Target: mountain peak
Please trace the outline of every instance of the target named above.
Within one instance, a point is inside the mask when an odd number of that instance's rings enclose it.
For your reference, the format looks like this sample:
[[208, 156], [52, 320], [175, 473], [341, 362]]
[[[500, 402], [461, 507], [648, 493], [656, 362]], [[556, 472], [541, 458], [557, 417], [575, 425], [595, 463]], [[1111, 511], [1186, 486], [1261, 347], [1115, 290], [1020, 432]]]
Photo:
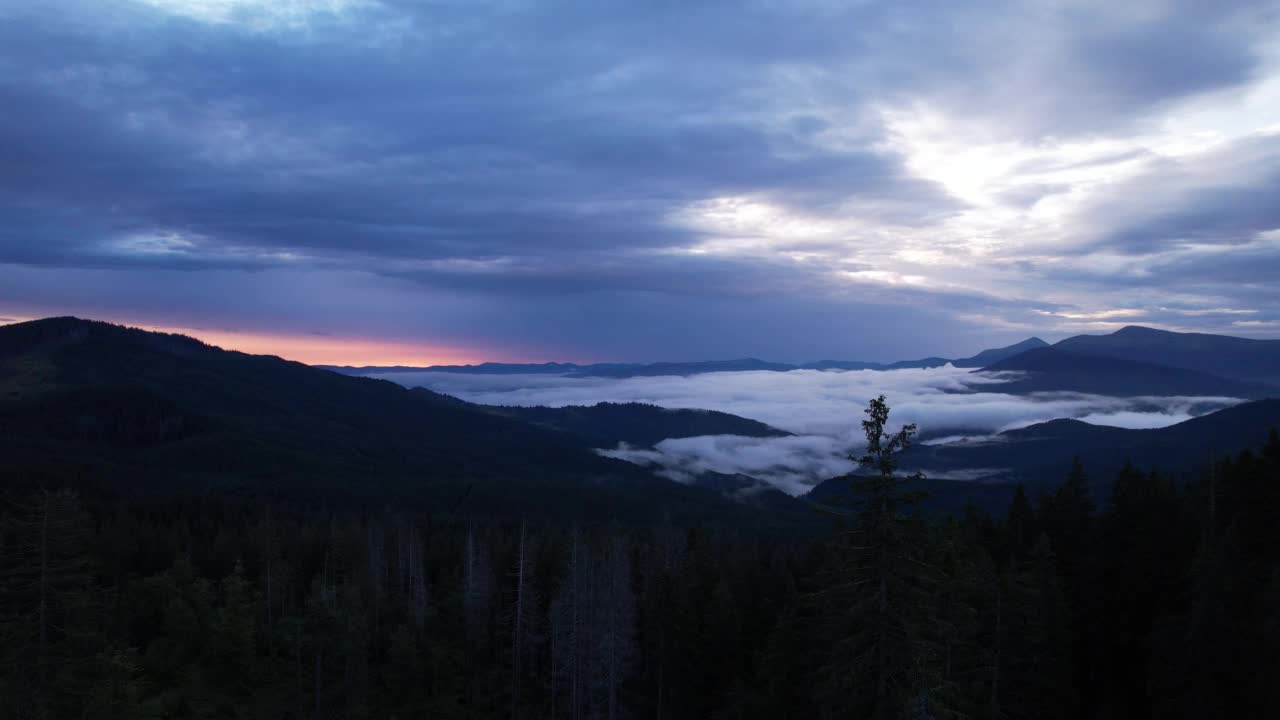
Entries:
[[116, 327], [108, 324], [71, 316], [59, 316], [16, 323], [0, 327], [0, 354], [9, 354], [25, 352], [34, 348], [82, 339], [97, 328]]
[[1037, 337], [1032, 337], [1007, 347], [986, 349], [971, 357], [954, 360], [952, 364], [956, 367], [984, 367], [1018, 355], [1022, 353], [1044, 347], [1048, 347], [1048, 343]]
[[209, 350], [211, 346], [198, 339], [180, 334], [150, 331], [113, 323], [70, 316], [60, 316], [0, 326], [0, 355], [11, 355], [91, 343], [107, 357], [124, 348], [144, 348], [150, 351], [176, 355], [188, 355]]
[[1112, 357], [1204, 372], [1231, 379], [1280, 385], [1280, 341], [1201, 333], [1176, 332], [1132, 325], [1105, 335], [1079, 335], [1059, 341], [1054, 347], [1076, 353]]
[[1167, 335], [1176, 334], [1169, 331], [1138, 325], [1128, 325], [1117, 330], [1112, 334], [1118, 336], [1149, 335]]

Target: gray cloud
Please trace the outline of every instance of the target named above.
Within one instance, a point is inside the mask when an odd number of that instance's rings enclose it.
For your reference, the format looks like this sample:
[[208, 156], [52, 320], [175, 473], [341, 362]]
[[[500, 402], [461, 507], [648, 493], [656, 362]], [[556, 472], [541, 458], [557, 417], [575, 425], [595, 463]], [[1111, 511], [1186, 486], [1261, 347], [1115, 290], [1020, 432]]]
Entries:
[[1280, 228], [1280, 204], [1274, 201], [1280, 194], [1280, 132], [1251, 136], [1189, 159], [1169, 159], [1152, 163], [1147, 171], [1118, 188], [1085, 211], [1098, 228], [1099, 238], [1088, 247], [1093, 250], [1104, 249], [1137, 256], [1190, 244], [1242, 245], [1254, 241], [1258, 233]]
[[[0, 300], [32, 309], [142, 319], [182, 312], [190, 320], [448, 339], [554, 345], [567, 360], [597, 355], [658, 359], [735, 355], [893, 357], [938, 352], [959, 354], [1026, 334], [1003, 326], [1031, 308], [1072, 305], [1069, 291], [1122, 288], [1128, 282], [1077, 268], [1049, 273], [1070, 288], [1051, 300], [994, 275], [1010, 257], [983, 257], [981, 270], [910, 266], [893, 252], [920, 245], [966, 254], [976, 233], [950, 231], [946, 224], [972, 210], [972, 202], [920, 170], [885, 112], [919, 106], [965, 120], [976, 135], [1036, 144], [1139, 131], [1174, 102], [1242, 88], [1266, 72], [1264, 48], [1274, 3], [1147, 2], [1064, 6], [1005, 2], [493, 3], [366, 2], [274, 20], [275, 4], [244, 4], [237, 15], [213, 18], [173, 13], [146, 3], [53, 0], [0, 9]], [[1244, 244], [1274, 226], [1275, 173], [1252, 172], [1223, 189], [1188, 182], [1180, 211], [1123, 209], [1169, 177], [1200, 173], [1189, 162], [1132, 180], [1114, 206], [1098, 207], [1096, 235], [1126, 252], [1150, 254], [1172, 237]], [[742, 198], [767, 209], [768, 222], [748, 212], [721, 228], [687, 222], [702, 202]], [[1038, 180], [1002, 191], [1005, 203], [1025, 209], [1065, 191], [1062, 182]], [[841, 274], [853, 270], [878, 283], [851, 286]], [[928, 282], [886, 284], [877, 278], [919, 275]], [[248, 312], [238, 297], [258, 297], [265, 311]], [[1168, 259], [1168, 278], [1181, 278], [1177, 259]], [[1122, 147], [1110, 161], [1141, 152]]]

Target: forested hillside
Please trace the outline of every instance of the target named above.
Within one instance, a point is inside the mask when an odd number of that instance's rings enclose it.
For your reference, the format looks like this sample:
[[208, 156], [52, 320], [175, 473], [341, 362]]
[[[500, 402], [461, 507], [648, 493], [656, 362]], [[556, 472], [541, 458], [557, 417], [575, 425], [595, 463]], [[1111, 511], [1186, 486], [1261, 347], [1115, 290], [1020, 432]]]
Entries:
[[1034, 498], [1020, 490], [1003, 515], [922, 516], [895, 467], [913, 429], [887, 433], [888, 409], [879, 401], [863, 426], [872, 442], [860, 476], [849, 479], [849, 499], [828, 509], [830, 532], [815, 536], [664, 523], [623, 526], [607, 523], [483, 522], [401, 509], [325, 509], [258, 499], [205, 497], [107, 499], [66, 490], [4, 487], [0, 516], [0, 706], [18, 718], [349, 718], [430, 717], [583, 718], [972, 717], [976, 718], [1245, 717], [1276, 704], [1280, 657], [1280, 438], [1273, 433], [1264, 448], [1221, 461], [1193, 482], [1180, 485], [1134, 467], [1119, 472], [1107, 501], [1094, 505], [1087, 467], [1076, 466], [1060, 487]]
[[516, 406], [491, 408], [495, 413], [521, 419], [538, 426], [558, 430], [584, 439], [593, 447], [610, 448], [622, 443], [650, 447], [666, 439], [711, 435], [733, 435], [753, 437], [778, 437], [790, 434], [761, 422], [722, 412], [692, 409], [670, 409], [643, 403], [616, 403], [602, 402], [591, 406], [534, 407]]
[[[346, 376], [273, 357], [229, 352], [183, 336], [161, 334], [75, 318], [53, 318], [0, 327], [0, 482], [15, 486], [74, 486], [108, 495], [129, 495], [274, 497], [281, 501], [382, 507], [389, 503], [426, 512], [449, 510], [489, 518], [601, 519], [634, 522], [718, 520], [762, 524], [809, 522], [809, 513], [797, 502], [790, 516], [761, 515], [715, 491], [665, 480], [636, 465], [599, 456], [582, 430], [644, 440], [652, 438], [652, 411], [620, 417], [604, 408], [611, 422], [584, 425], [562, 411], [552, 412], [562, 421], [537, 424], [422, 389], [409, 390], [390, 382]], [[716, 426], [768, 431], [765, 425], [723, 414], [698, 416], [686, 411], [670, 417]]]

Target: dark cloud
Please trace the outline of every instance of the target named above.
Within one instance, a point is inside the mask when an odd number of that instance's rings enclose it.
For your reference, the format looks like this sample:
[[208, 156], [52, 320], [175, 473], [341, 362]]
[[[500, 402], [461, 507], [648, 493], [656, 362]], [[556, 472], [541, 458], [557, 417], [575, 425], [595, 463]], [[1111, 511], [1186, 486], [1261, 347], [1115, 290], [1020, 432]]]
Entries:
[[[1029, 143], [1137, 125], [1147, 110], [1200, 93], [1237, 87], [1256, 76], [1269, 3], [1157, 3], [1072, 10], [1017, 3], [658, 2], [372, 2], [275, 21], [271, 2], [247, 7], [215, 21], [136, 2], [54, 1], [0, 9], [0, 270], [0, 302], [79, 311], [222, 318], [226, 323], [261, 323], [250, 297], [278, 324], [347, 331], [363, 322], [389, 334], [438, 333], [464, 340], [468, 332], [642, 359], [702, 356], [854, 354], [874, 359], [925, 350], [924, 336], [899, 338], [909, 326], [929, 327], [929, 344], [1004, 340], [1006, 331], [978, 333], [955, 313], [999, 314], [1018, 304], [1007, 293], [853, 286], [832, 279], [837, 271], [881, 269], [853, 251], [901, 231], [925, 232], [970, 207], [932, 181], [915, 175], [880, 111], [922, 99]], [[1119, 212], [1108, 236], [1137, 253], [1172, 237], [1247, 238], [1276, 224], [1273, 175], [1226, 189], [1200, 191], [1198, 204], [1131, 228]], [[880, 229], [812, 239], [797, 232], [756, 252], [704, 252], [707, 240], [743, 238], [686, 222], [691, 208], [722, 197], [747, 198], [806, 221], [849, 222]], [[1004, 200], [1022, 208], [1064, 189], [1057, 183], [1010, 188]]]

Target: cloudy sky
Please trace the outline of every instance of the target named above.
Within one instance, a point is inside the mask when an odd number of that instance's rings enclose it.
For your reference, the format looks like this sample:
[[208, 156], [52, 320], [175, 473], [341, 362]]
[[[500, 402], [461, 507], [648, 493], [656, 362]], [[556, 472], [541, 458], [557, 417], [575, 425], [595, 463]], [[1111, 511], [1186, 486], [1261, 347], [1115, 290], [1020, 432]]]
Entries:
[[754, 356], [785, 360], [963, 355], [1038, 333], [1048, 339], [1135, 324], [1263, 337], [1280, 333], [1280, 2], [1273, 0], [900, 1], [776, 0], [0, 0], [0, 321], [67, 313], [190, 332], [223, 344], [316, 362], [380, 363], [491, 360], [683, 360]]

